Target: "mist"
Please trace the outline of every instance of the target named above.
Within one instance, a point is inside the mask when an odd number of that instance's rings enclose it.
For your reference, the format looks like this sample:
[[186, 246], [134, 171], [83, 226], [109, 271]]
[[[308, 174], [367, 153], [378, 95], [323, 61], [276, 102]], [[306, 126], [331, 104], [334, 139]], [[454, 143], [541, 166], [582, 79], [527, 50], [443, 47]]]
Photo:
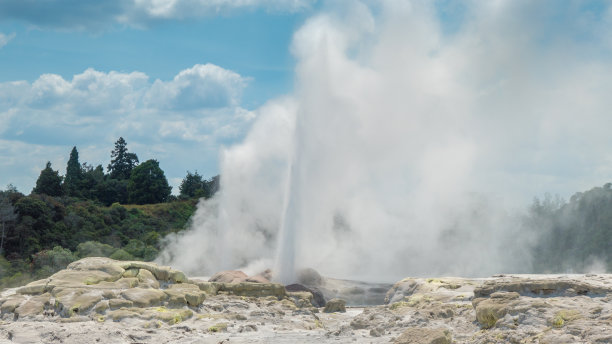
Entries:
[[[564, 195], [606, 182], [612, 171], [612, 137], [609, 133], [612, 83], [612, 10], [608, 7], [596, 13], [576, 2], [559, 5], [556, 1], [505, 1], [465, 2], [460, 9], [430, 2], [410, 1], [359, 2], [344, 1], [327, 5], [296, 31], [290, 48], [296, 60], [295, 92], [256, 109], [256, 121], [242, 143], [220, 151], [221, 191], [212, 199], [200, 201], [189, 230], [165, 239], [166, 248], [158, 260], [194, 275], [210, 275], [220, 270], [240, 268], [255, 273], [272, 266], [281, 282], [289, 282], [296, 268], [311, 267], [327, 276], [373, 281], [392, 281], [408, 276], [486, 276], [496, 273], [531, 272], [530, 251], [542, 230], [523, 222], [523, 214], [533, 197], [548, 192]], [[447, 11], [459, 11], [451, 26]]]

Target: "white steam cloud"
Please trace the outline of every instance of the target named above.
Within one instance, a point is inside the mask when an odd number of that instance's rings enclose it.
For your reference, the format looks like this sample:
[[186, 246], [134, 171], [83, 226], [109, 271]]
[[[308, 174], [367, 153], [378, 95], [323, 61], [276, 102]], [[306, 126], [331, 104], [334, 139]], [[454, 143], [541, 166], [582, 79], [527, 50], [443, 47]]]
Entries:
[[467, 6], [459, 29], [447, 33], [437, 9], [428, 3], [413, 1], [387, 1], [373, 7], [351, 1], [309, 19], [295, 34], [292, 50], [297, 60], [295, 95], [285, 99], [275, 100], [258, 110], [258, 120], [244, 142], [221, 153], [222, 191], [215, 199], [200, 203], [191, 230], [170, 239], [161, 260], [197, 275], [251, 264], [272, 266], [275, 257], [282, 280], [290, 280], [292, 268], [310, 266], [329, 276], [391, 281], [409, 275], [484, 275], [500, 272], [529, 272], [529, 247], [537, 232], [523, 227], [514, 207], [527, 205], [531, 198], [546, 191], [565, 193], [604, 183], [612, 173], [612, 137], [609, 133], [612, 81], [611, 47], [610, 40], [612, 11], [603, 8], [595, 19], [589, 9], [559, 5], [555, 2], [503, 1], [475, 2]]

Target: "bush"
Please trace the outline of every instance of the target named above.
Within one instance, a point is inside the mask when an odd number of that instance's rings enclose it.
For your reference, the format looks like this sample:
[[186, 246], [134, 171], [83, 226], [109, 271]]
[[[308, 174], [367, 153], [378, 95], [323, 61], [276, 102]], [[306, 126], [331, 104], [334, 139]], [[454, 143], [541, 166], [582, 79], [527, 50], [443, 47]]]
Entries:
[[117, 249], [110, 257], [111, 259], [120, 260], [135, 260], [133, 256], [129, 253], [122, 249]]
[[52, 273], [56, 272], [67, 267], [67, 265], [76, 260], [76, 258], [71, 251], [60, 246], [56, 246], [51, 250], [44, 250], [37, 253], [33, 255], [32, 261], [34, 269], [41, 270]]
[[78, 243], [76, 254], [79, 258], [90, 257], [110, 257], [117, 249], [107, 244], [100, 243], [96, 241], [89, 241], [79, 244]]

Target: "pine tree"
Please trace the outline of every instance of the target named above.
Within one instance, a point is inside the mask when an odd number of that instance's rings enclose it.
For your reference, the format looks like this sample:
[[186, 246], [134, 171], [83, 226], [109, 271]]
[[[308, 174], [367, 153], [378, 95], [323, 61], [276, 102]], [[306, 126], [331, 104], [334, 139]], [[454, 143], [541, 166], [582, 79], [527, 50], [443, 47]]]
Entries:
[[17, 218], [17, 214], [15, 213], [15, 209], [6, 195], [0, 193], [0, 221], [1, 225], [0, 246], [0, 254], [4, 254], [4, 243], [5, 239], [6, 227], [7, 223], [14, 222]]
[[129, 179], [133, 168], [137, 166], [139, 162], [137, 155], [133, 153], [129, 153], [127, 149], [127, 143], [121, 136], [115, 143], [115, 147], [111, 154], [111, 161], [107, 168], [110, 175], [110, 178], [120, 180]]
[[42, 170], [39, 177], [36, 182], [36, 186], [32, 192], [39, 194], [46, 194], [50, 196], [61, 196], [63, 192], [61, 185], [62, 181], [62, 177], [60, 176], [58, 171], [54, 171], [51, 166], [51, 162], [47, 162], [46, 168]]
[[136, 167], [133, 171], [127, 186], [129, 202], [137, 204], [149, 204], [165, 202], [170, 195], [171, 189], [165, 176], [163, 170], [159, 167], [159, 163], [155, 160], [151, 159]]
[[83, 178], [82, 168], [79, 162], [78, 152], [75, 145], [72, 150], [67, 164], [66, 173], [64, 180], [64, 189], [66, 193], [70, 196], [80, 196], [80, 183]]

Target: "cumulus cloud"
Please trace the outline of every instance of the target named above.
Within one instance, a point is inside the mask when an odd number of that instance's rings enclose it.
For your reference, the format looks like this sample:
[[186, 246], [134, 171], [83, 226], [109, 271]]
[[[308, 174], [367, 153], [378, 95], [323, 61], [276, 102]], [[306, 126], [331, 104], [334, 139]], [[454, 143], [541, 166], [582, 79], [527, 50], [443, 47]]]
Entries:
[[[124, 73], [115, 71], [105, 72], [89, 69], [68, 79], [56, 74], [43, 74], [35, 82], [17, 81], [0, 83], [0, 135], [4, 141], [36, 146], [41, 145], [69, 147], [76, 144], [82, 147], [104, 143], [112, 148], [112, 142], [122, 135], [127, 139], [133, 152], [162, 160], [171, 159], [170, 177], [183, 177], [186, 170], [194, 170], [206, 163], [187, 163], [194, 160], [191, 156], [201, 156], [203, 161], [216, 161], [218, 146], [230, 143], [243, 136], [253, 118], [253, 113], [240, 107], [240, 96], [249, 79], [215, 65], [205, 64], [192, 67], [179, 72], [171, 81], [151, 80], [146, 74], [139, 72]], [[109, 147], [102, 150], [91, 149], [93, 156], [87, 160], [93, 163], [107, 161]], [[38, 166], [40, 162], [27, 159], [29, 163]], [[30, 185], [37, 175], [32, 174]], [[206, 162], [209, 167], [215, 163]], [[1, 164], [9, 163], [4, 159]], [[211, 173], [217, 169], [211, 168]]]
[[552, 1], [467, 1], [463, 20], [452, 30], [445, 28], [432, 1], [386, 1], [371, 8], [368, 2], [344, 2], [307, 20], [294, 36], [292, 50], [297, 60], [295, 93], [290, 101], [274, 101], [260, 110], [252, 129], [242, 144], [224, 150], [221, 160], [222, 191], [215, 200], [201, 203], [192, 230], [171, 239], [162, 260], [194, 273], [210, 274], [220, 269], [235, 268], [264, 260], [280, 262], [276, 271], [282, 275], [285, 268], [312, 266], [327, 275], [392, 281], [410, 275], [487, 275], [492, 273], [529, 271], [529, 245], [538, 228], [525, 231], [515, 208], [527, 206], [534, 196], [549, 192], [568, 196], [577, 191], [606, 183], [612, 174], [609, 130], [612, 87], [609, 36], [609, 5], [597, 12], [577, 1], [565, 6]]
[[204, 17], [221, 14], [243, 9], [255, 9], [262, 8], [270, 11], [289, 12], [299, 11], [309, 7], [316, 0], [125, 0], [91, 1], [52, 0], [43, 2], [35, 0], [5, 0], [0, 3], [0, 19], [17, 19], [25, 21], [39, 27], [46, 27], [64, 29], [75, 29], [98, 30], [113, 24], [124, 24], [134, 26], [145, 26], [154, 21]]
[[153, 84], [147, 95], [147, 103], [152, 106], [168, 109], [181, 110], [188, 110], [200, 108], [213, 108], [233, 106], [237, 106], [240, 100], [242, 90], [246, 85], [246, 79], [236, 73], [211, 64], [197, 65], [192, 68], [182, 71], [171, 81], [165, 82], [158, 80]]
[[0, 49], [2, 48], [11, 40], [16, 36], [15, 33], [8, 34], [0, 33]]

